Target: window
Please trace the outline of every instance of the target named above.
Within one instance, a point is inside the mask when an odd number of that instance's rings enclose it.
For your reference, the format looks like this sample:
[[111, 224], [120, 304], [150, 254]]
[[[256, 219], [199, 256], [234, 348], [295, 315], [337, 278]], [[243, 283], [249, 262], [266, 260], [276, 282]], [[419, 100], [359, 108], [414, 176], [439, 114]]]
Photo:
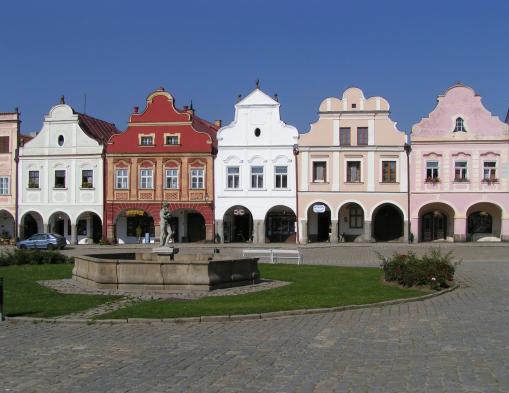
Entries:
[[357, 145], [368, 145], [368, 128], [366, 127], [358, 127], [357, 130]]
[[117, 169], [116, 172], [116, 189], [127, 189], [128, 187], [128, 170], [126, 169]]
[[84, 188], [93, 188], [93, 170], [82, 170], [82, 180], [81, 187]]
[[0, 179], [0, 195], [9, 195], [9, 177], [5, 176], [1, 176]]
[[261, 131], [260, 128], [256, 128], [254, 132], [255, 136], [258, 137], [261, 135]]
[[178, 189], [178, 169], [166, 169], [165, 174], [165, 188], [168, 189]]
[[278, 189], [286, 189], [288, 186], [288, 167], [286, 166], [276, 166], [275, 169], [275, 188]]
[[427, 161], [426, 166], [426, 181], [430, 182], [437, 181], [439, 178], [439, 162], [437, 161]]
[[65, 140], [63, 135], [59, 135], [58, 138], [57, 142], [59, 146], [63, 146]]
[[0, 153], [9, 153], [9, 136], [1, 136], [0, 139]]
[[348, 161], [347, 164], [347, 182], [361, 182], [361, 162], [359, 161]]
[[263, 174], [264, 170], [263, 171], [263, 166], [252, 166], [251, 169], [251, 188], [256, 189], [262, 189], [264, 186], [263, 178]]
[[382, 161], [382, 182], [385, 183], [395, 183], [396, 181], [396, 161]]
[[168, 145], [178, 145], [179, 143], [179, 139], [178, 135], [166, 135], [165, 140], [165, 144]]
[[203, 189], [204, 187], [204, 169], [192, 169], [191, 172], [191, 189]]
[[153, 170], [151, 169], [141, 169], [140, 172], [140, 189], [152, 189], [153, 187]]
[[313, 162], [313, 182], [326, 182], [326, 162], [322, 161], [317, 161]]
[[39, 187], [39, 171], [29, 171], [28, 174], [28, 188], [31, 189], [38, 189]]
[[140, 139], [140, 145], [145, 146], [149, 146], [153, 145], [153, 136], [141, 136]]
[[54, 188], [65, 188], [66, 186], [66, 171], [64, 170], [55, 170], [55, 179]]
[[343, 146], [350, 146], [351, 143], [350, 140], [351, 129], [349, 128], [340, 128], [340, 145]]
[[227, 170], [227, 188], [230, 189], [238, 189], [240, 186], [240, 168], [238, 167], [228, 167]]
[[363, 210], [359, 206], [349, 207], [349, 225], [351, 229], [363, 228]]
[[466, 132], [466, 130], [464, 124], [464, 120], [460, 117], [458, 117], [455, 122], [455, 127], [454, 132]]
[[486, 161], [484, 162], [483, 175], [483, 181], [488, 181], [492, 182], [497, 180], [496, 173], [496, 162], [494, 161]]
[[465, 161], [456, 161], [455, 164], [455, 176], [454, 181], [459, 182], [463, 182], [468, 181], [467, 176], [467, 162]]

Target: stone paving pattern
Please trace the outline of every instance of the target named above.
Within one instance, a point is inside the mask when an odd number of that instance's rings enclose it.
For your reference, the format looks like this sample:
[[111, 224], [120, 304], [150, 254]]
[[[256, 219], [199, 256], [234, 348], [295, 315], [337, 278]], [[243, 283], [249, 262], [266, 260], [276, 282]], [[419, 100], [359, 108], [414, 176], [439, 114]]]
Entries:
[[[171, 323], [103, 325], [30, 323], [22, 321], [0, 324], [0, 391], [21, 392], [509, 392], [509, 263], [506, 258], [508, 247], [465, 247], [472, 260], [485, 257], [487, 262], [465, 261], [459, 267], [458, 272], [461, 288], [445, 295], [419, 302], [376, 308], [263, 320], [196, 323]], [[323, 249], [312, 252], [317, 262], [333, 263], [334, 259], [347, 260], [344, 249]], [[321, 254], [330, 256], [321, 261], [316, 258]]]

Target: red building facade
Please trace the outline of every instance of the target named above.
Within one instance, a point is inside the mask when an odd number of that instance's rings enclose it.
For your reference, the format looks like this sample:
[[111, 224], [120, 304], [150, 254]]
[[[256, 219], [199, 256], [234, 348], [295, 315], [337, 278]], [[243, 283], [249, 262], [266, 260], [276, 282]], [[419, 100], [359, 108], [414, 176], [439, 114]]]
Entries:
[[159, 213], [164, 201], [169, 202], [169, 207], [172, 212], [172, 226], [175, 242], [214, 241], [214, 223], [213, 202], [214, 198], [213, 163], [217, 148], [216, 134], [218, 126], [196, 116], [192, 108], [177, 109], [172, 95], [161, 88], [148, 96], [145, 110], [140, 114], [136, 106], [130, 117], [126, 131], [111, 138], [106, 149], [106, 160], [105, 237], [111, 241], [116, 241], [120, 243], [158, 242], [160, 233]]

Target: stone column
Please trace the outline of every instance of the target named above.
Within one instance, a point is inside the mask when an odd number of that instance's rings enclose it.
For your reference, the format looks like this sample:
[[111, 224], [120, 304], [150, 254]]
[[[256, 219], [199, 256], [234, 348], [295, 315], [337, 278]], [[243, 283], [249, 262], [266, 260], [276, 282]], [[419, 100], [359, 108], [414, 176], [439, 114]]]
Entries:
[[509, 219], [503, 218], [502, 217], [501, 230], [501, 240], [505, 242], [509, 241]]
[[49, 224], [47, 223], [43, 223], [43, 233], [48, 233], [49, 231]]
[[262, 235], [263, 227], [263, 220], [253, 220], [253, 243], [263, 243], [263, 233]]
[[205, 240], [208, 242], [214, 242], [214, 235], [215, 237], [214, 230], [214, 224], [211, 222], [205, 224]]
[[371, 227], [371, 221], [364, 221], [364, 226], [363, 241], [366, 242], [372, 242]]
[[331, 230], [330, 239], [330, 243], [338, 243], [338, 221], [336, 220], [332, 220], [331, 223]]
[[77, 244], [77, 227], [75, 223], [71, 224], [71, 238], [70, 243], [73, 245]]
[[24, 235], [23, 230], [23, 225], [19, 224], [18, 227], [17, 233], [17, 237], [20, 239], [23, 239]]
[[307, 221], [306, 219], [302, 219], [301, 221], [300, 219], [300, 229], [299, 227], [300, 233], [299, 231], [300, 239], [300, 243], [302, 244], [306, 244], [308, 241], [307, 225]]
[[466, 218], [457, 217], [459, 218], [454, 217], [454, 241], [457, 242], [464, 242], [467, 240], [466, 233]]
[[115, 232], [115, 225], [113, 224], [107, 224], [106, 229], [106, 237], [109, 241], [113, 241], [116, 239], [114, 238]]
[[404, 225], [403, 232], [403, 242], [408, 242], [409, 240], [408, 235], [409, 237], [408, 225], [408, 221], [404, 221], [403, 224]]
[[[155, 236], [154, 237], [154, 241], [155, 243], [159, 243], [160, 241], [161, 232], [161, 228], [160, 224], [155, 224], [154, 227], [154, 232]], [[142, 237], [142, 242], [145, 235], [143, 232]]]
[[215, 229], [216, 233], [219, 237], [219, 243], [224, 243], [224, 233], [223, 220], [216, 220], [215, 223]]
[[88, 238], [93, 239], [94, 234], [93, 233], [93, 220], [91, 215], [87, 218], [86, 225], [86, 230], [87, 236]]

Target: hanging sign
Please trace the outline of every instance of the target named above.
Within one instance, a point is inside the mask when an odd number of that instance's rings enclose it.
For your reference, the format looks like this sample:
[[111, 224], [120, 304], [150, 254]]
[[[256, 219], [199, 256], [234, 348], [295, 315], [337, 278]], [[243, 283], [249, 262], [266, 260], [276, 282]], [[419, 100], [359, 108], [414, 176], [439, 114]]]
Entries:
[[240, 209], [240, 208], [238, 209], [234, 209], [234, 215], [239, 215], [241, 216], [245, 214], [245, 210], [244, 209]]
[[322, 204], [318, 204], [313, 206], [313, 212], [316, 213], [324, 213], [326, 210], [326, 206]]

